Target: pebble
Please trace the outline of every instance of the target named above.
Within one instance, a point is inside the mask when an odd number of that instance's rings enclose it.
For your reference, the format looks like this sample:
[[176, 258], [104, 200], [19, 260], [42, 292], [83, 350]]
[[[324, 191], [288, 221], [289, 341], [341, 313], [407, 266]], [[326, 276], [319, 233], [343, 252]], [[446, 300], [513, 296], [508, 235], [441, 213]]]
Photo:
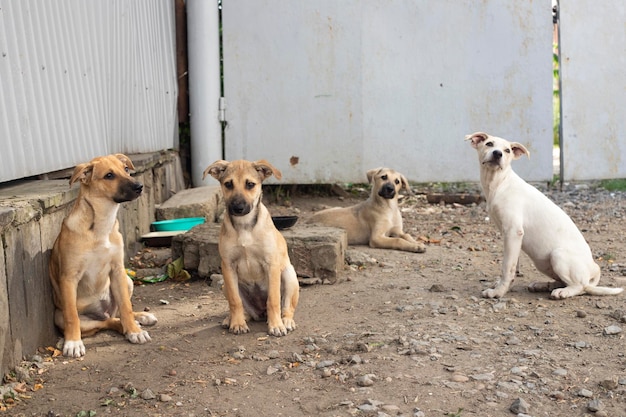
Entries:
[[590, 398], [593, 396], [593, 392], [587, 389], [584, 389], [584, 388], [579, 391], [578, 391], [577, 395], [581, 397]]
[[509, 409], [515, 414], [519, 414], [520, 413], [525, 414], [529, 412], [530, 410], [530, 404], [525, 401], [525, 400], [521, 398], [517, 398], [512, 404]]
[[588, 410], [595, 413], [604, 409], [604, 405], [599, 399], [595, 399], [590, 401], [587, 405]]
[[553, 375], [558, 376], [563, 376], [563, 377], [567, 375], [568, 373], [567, 369], [559, 368], [553, 371]]
[[172, 401], [172, 397], [166, 394], [160, 394], [159, 397], [159, 401], [164, 402], [168, 402]]
[[147, 387], [140, 395], [142, 399], [147, 400], [155, 399], [156, 397], [156, 395], [148, 388]]
[[373, 375], [369, 374], [365, 375], [363, 375], [357, 378], [356, 381], [357, 385], [361, 387], [368, 387], [373, 385], [374, 383]]
[[577, 310], [576, 313], [576, 317], [580, 318], [584, 318], [587, 317], [587, 313], [585, 311], [581, 310]]
[[469, 378], [466, 376], [462, 374], [455, 374], [451, 376], [450, 380], [454, 382], [459, 382], [461, 383], [469, 381]]
[[616, 325], [612, 325], [607, 327], [603, 330], [604, 335], [614, 335], [618, 334], [622, 332], [622, 328]]

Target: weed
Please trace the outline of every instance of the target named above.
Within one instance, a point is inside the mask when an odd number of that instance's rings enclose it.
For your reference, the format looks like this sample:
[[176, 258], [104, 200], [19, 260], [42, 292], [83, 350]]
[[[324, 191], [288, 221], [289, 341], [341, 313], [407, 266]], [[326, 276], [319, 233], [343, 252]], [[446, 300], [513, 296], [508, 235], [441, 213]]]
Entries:
[[604, 180], [600, 182], [600, 186], [609, 191], [626, 191], [626, 179], [610, 179], [608, 180]]

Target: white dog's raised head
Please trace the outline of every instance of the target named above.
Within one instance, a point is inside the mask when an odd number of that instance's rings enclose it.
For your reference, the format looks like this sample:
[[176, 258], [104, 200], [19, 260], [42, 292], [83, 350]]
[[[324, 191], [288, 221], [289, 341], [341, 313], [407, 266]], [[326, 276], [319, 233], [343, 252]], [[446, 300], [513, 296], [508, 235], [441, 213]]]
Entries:
[[478, 155], [481, 166], [494, 169], [502, 169], [509, 165], [511, 161], [519, 158], [523, 155], [530, 157], [529, 152], [522, 144], [515, 142], [510, 142], [501, 138], [489, 135], [483, 132], [477, 132], [466, 136], [466, 140], [470, 140], [472, 147], [478, 150]]

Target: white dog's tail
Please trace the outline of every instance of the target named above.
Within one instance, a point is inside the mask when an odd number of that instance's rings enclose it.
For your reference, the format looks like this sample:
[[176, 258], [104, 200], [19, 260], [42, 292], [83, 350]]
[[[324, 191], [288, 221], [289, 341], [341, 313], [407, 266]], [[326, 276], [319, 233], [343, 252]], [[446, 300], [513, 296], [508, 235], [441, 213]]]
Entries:
[[599, 286], [589, 286], [584, 287], [584, 293], [591, 295], [599, 296], [604, 295], [616, 295], [622, 293], [624, 289], [622, 288], [601, 287]]

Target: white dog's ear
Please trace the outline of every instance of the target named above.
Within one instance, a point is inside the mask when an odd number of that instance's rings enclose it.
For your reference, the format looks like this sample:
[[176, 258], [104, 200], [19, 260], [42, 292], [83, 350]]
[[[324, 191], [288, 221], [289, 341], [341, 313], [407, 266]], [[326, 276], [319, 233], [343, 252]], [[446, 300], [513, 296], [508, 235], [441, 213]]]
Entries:
[[210, 165], [204, 170], [202, 179], [204, 180], [207, 175], [211, 175], [213, 177], [218, 180], [229, 165], [229, 162], [224, 160], [218, 160]]
[[274, 175], [278, 179], [282, 179], [282, 174], [280, 171], [267, 161], [263, 159], [264, 160], [259, 160], [254, 162], [255, 169], [258, 171], [263, 180], [272, 175]]
[[511, 144], [510, 142], [511, 148], [511, 149], [514, 155], [514, 159], [519, 159], [522, 155], [526, 155], [530, 159], [530, 155], [528, 150], [521, 144], [516, 142], [512, 142]]
[[474, 134], [468, 135], [465, 136], [465, 140], [467, 140], [471, 141], [471, 143], [472, 147], [477, 148], [478, 145], [488, 139], [489, 135], [483, 132], [475, 132]]

